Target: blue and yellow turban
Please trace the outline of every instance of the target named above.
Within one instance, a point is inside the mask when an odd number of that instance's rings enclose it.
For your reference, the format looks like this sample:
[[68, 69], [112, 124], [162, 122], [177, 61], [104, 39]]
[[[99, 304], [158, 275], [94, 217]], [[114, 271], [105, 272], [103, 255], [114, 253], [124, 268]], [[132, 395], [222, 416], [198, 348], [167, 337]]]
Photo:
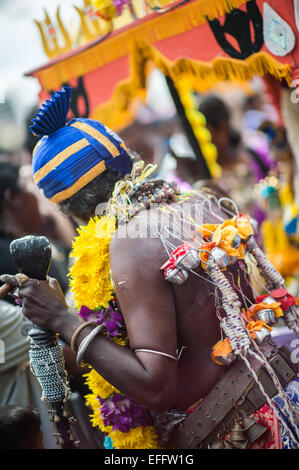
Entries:
[[107, 169], [113, 170], [117, 173], [126, 174], [131, 172], [132, 162], [124, 143], [114, 132], [98, 121], [83, 118], [73, 119], [66, 124], [66, 120], [70, 105], [71, 87], [66, 87], [51, 96], [51, 100], [46, 101], [32, 120], [33, 124], [30, 128], [34, 135], [42, 137], [34, 149], [32, 163], [35, 182], [47, 198], [53, 202], [58, 203], [70, 197]]

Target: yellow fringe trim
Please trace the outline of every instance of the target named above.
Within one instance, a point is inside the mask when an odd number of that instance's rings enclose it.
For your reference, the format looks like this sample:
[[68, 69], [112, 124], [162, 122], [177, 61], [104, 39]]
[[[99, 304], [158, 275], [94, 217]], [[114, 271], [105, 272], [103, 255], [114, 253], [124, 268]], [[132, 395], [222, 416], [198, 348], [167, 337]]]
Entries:
[[75, 77], [82, 76], [102, 67], [106, 64], [130, 54], [131, 66], [131, 77], [119, 83], [114, 90], [111, 100], [102, 104], [92, 113], [91, 118], [99, 120], [117, 131], [129, 125], [133, 120], [140, 103], [144, 102], [146, 94], [146, 82], [149, 72], [149, 64], [155, 65], [166, 75], [170, 75], [175, 84], [183, 78], [187, 78], [195, 91], [206, 91], [219, 81], [233, 80], [239, 82], [246, 82], [256, 75], [262, 76], [269, 74], [280, 80], [285, 79], [290, 85], [291, 81], [291, 65], [281, 63], [266, 52], [260, 52], [255, 54], [243, 61], [226, 57], [218, 57], [209, 63], [186, 58], [182, 58], [172, 62], [155, 48], [151, 45], [165, 39], [195, 28], [206, 22], [206, 18], [212, 19], [232, 10], [247, 2], [243, 0], [195, 0], [166, 14], [162, 14], [126, 30], [66, 59], [57, 62], [33, 73], [39, 80], [44, 89], [51, 90], [58, 88], [65, 82]]
[[165, 14], [157, 15], [131, 27], [108, 38], [101, 43], [97, 44], [67, 58], [59, 60], [52, 65], [50, 64], [30, 74], [35, 76], [40, 80], [42, 87], [49, 91], [60, 87], [62, 83], [66, 82], [75, 77], [82, 76], [118, 59], [127, 56], [130, 52], [132, 44], [138, 39], [143, 38], [152, 44], [167, 38], [172, 37], [193, 29], [205, 23], [209, 19], [213, 19], [226, 13], [246, 3], [246, 0], [193, 0], [184, 5]]
[[195, 136], [198, 142], [212, 178], [219, 178], [221, 175], [221, 168], [217, 161], [217, 148], [212, 142], [212, 137], [209, 131], [206, 127], [206, 120], [204, 115], [197, 110], [198, 105], [193, 94], [194, 89], [188, 80], [180, 80], [176, 82], [178, 92], [185, 110], [186, 116], [191, 126]]
[[217, 82], [231, 80], [239, 82], [246, 82], [255, 76], [263, 76], [269, 74], [280, 80], [285, 79], [290, 86], [291, 82], [291, 65], [281, 63], [266, 52], [261, 52], [254, 54], [244, 61], [225, 57], [219, 57], [208, 63], [185, 58], [172, 62], [154, 47], [145, 41], [139, 39], [135, 44], [131, 56], [131, 77], [119, 83], [115, 89], [111, 100], [99, 106], [93, 113], [91, 117], [101, 121], [117, 131], [130, 124], [134, 118], [138, 103], [144, 101], [146, 94], [146, 84], [149, 71], [149, 65], [153, 64], [162, 71], [164, 75], [169, 75], [179, 89], [181, 80], [188, 80], [194, 90], [201, 91], [209, 89]]

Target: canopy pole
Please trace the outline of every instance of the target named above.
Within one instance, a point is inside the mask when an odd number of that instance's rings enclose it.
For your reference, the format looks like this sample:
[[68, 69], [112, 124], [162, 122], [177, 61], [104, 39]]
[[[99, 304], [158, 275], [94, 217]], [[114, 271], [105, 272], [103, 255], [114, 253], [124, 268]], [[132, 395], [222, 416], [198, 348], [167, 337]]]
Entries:
[[198, 168], [198, 179], [204, 180], [211, 179], [211, 175], [208, 167], [202, 152], [198, 141], [194, 133], [191, 125], [186, 115], [184, 107], [181, 100], [178, 92], [171, 77], [165, 75], [166, 82], [170, 93], [173, 100], [179, 117], [184, 131], [191, 147], [196, 157], [197, 164]]

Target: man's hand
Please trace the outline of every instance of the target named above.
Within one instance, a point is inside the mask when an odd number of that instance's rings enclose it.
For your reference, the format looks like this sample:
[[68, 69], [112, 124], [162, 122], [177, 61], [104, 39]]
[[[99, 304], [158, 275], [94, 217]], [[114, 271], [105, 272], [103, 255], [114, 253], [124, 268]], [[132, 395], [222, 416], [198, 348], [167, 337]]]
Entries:
[[65, 301], [64, 296], [57, 280], [49, 277], [48, 276], [47, 281], [41, 281], [33, 279], [28, 279], [20, 288], [15, 276], [8, 275], [2, 275], [0, 279], [3, 283], [8, 283], [15, 287], [19, 287], [19, 295], [22, 305], [24, 315], [39, 327], [59, 333], [62, 328], [69, 313], [69, 308]]

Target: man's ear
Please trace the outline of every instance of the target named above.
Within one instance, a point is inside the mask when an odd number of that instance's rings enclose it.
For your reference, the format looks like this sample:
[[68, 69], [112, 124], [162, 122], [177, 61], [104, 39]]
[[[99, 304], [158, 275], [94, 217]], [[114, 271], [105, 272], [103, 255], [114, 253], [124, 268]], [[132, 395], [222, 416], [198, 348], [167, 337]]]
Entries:
[[8, 208], [12, 210], [21, 208], [22, 203], [21, 196], [20, 192], [17, 191], [11, 188], [9, 188], [5, 190], [4, 195], [4, 203]]

